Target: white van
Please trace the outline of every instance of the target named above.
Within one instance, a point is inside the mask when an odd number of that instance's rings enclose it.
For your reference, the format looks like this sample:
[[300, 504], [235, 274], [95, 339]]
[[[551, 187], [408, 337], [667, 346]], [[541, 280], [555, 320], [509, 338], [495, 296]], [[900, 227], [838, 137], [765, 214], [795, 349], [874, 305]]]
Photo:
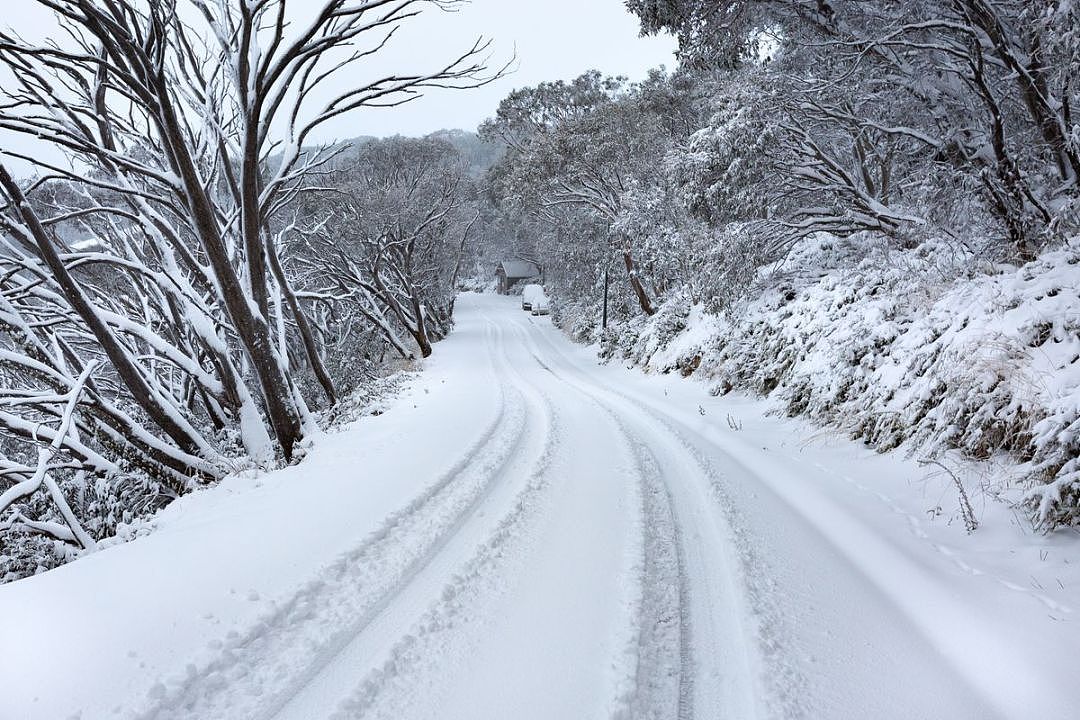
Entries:
[[522, 297], [522, 310], [530, 312], [533, 308], [534, 299], [545, 296], [542, 286], [535, 284], [528, 284], [523, 288]]

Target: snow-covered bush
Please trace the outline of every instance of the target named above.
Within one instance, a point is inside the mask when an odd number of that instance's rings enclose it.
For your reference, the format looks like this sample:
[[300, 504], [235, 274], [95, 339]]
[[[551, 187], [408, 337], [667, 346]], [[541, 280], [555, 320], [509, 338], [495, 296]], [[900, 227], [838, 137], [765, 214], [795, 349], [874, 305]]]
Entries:
[[590, 343], [600, 340], [602, 313], [601, 309], [595, 302], [566, 302], [560, 301], [553, 304], [552, 312], [552, 322], [577, 342]]
[[669, 346], [679, 335], [687, 330], [692, 304], [687, 291], [682, 291], [673, 294], [658, 310], [656, 314], [647, 320], [642, 316], [637, 316], [611, 330], [601, 343], [601, 355], [607, 357], [617, 357], [631, 361], [637, 364], [647, 364], [650, 358], [661, 349]]
[[1031, 485], [1023, 499], [1037, 525], [1048, 529], [1080, 520], [1080, 286], [1080, 238], [1021, 267], [993, 265], [948, 243], [928, 242], [908, 251], [862, 237], [843, 239], [821, 236], [799, 244], [781, 267], [760, 274], [755, 298], [715, 316], [677, 294], [651, 318], [633, 323], [608, 352], [663, 373], [699, 365], [721, 393], [736, 388], [780, 398], [787, 413], [839, 427], [883, 451], [905, 444], [930, 455], [953, 448], [979, 460], [1004, 452], [1025, 465]]

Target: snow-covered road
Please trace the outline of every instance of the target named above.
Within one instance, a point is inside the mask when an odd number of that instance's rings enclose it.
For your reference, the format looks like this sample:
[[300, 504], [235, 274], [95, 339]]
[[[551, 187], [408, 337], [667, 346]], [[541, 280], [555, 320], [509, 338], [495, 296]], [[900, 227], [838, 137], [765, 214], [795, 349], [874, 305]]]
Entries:
[[745, 428], [697, 384], [661, 381], [601, 365], [554, 330], [547, 319], [528, 316], [512, 298], [466, 295], [458, 301], [458, 328], [410, 391], [383, 414], [318, 441], [304, 464], [260, 479], [236, 479], [172, 505], [150, 536], [0, 590], [0, 718], [370, 718], [509, 719], [666, 718], [955, 719], [1075, 717], [1077, 622], [1063, 596], [1039, 593], [959, 559], [889, 497], [863, 498], [877, 471], [899, 462], [859, 456], [845, 467], [786, 445], [779, 420]]

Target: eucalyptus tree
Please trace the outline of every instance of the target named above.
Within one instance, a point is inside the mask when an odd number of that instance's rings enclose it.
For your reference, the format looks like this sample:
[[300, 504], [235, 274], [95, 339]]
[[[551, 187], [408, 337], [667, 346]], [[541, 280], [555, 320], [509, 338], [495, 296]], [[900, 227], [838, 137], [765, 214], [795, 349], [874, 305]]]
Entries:
[[627, 6], [641, 18], [643, 32], [671, 31], [679, 38], [681, 58], [691, 67], [733, 70], [761, 60], [767, 47], [773, 72], [760, 75], [784, 81], [783, 101], [768, 108], [781, 122], [776, 149], [788, 159], [780, 167], [786, 187], [797, 195], [829, 197], [829, 208], [805, 202], [790, 218], [795, 229], [808, 232], [827, 230], [843, 234], [866, 230], [889, 233], [937, 222], [946, 233], [959, 218], [987, 215], [1017, 257], [1029, 260], [1043, 244], [1076, 228], [1080, 147], [1072, 112], [1080, 97], [1074, 78], [1080, 63], [1077, 47], [1078, 8], [1074, 3], [1051, 0], [962, 0], [906, 2], [831, 0], [723, 0], [629, 0]]
[[637, 237], [619, 220], [631, 195], [662, 180], [663, 158], [674, 138], [653, 105], [643, 102], [643, 94], [620, 78], [605, 78], [593, 70], [568, 83], [557, 81], [514, 92], [501, 102], [496, 117], [482, 125], [481, 134], [504, 141], [509, 149], [493, 179], [496, 195], [503, 201], [518, 203], [553, 228], [565, 223], [565, 213], [584, 213], [604, 224], [609, 230], [606, 240], [621, 259], [629, 286], [642, 312], [655, 313], [655, 290], [642, 274]]
[[[471, 88], [497, 77], [483, 68], [488, 45], [480, 40], [440, 65], [419, 71], [374, 73], [362, 80], [363, 63], [382, 52], [397, 31], [423, 8], [453, 9], [460, 0], [321, 0], [301, 6], [280, 0], [28, 0], [54, 14], [56, 38], [38, 43], [10, 31], [0, 31], [0, 63], [11, 78], [0, 92], [0, 132], [27, 137], [29, 144], [6, 144], [2, 154], [31, 165], [38, 175], [23, 182], [0, 161], [0, 312], [3, 391], [0, 430], [25, 444], [2, 445], [4, 481], [21, 483], [41, 473], [20, 456], [37, 443], [57, 442], [46, 472], [109, 474], [134, 466], [157, 477], [175, 494], [185, 491], [193, 480], [218, 478], [235, 466], [228, 456], [234, 438], [257, 463], [293, 458], [296, 445], [315, 422], [290, 363], [290, 352], [303, 357], [331, 403], [337, 394], [322, 360], [312, 308], [295, 290], [282, 243], [303, 196], [326, 190], [322, 175], [341, 147], [312, 148], [313, 137], [330, 122], [363, 108], [400, 105], [430, 88]], [[65, 155], [66, 161], [50, 161], [57, 153], [38, 151], [43, 144]], [[69, 431], [48, 430], [62, 422]]]
[[403, 357], [415, 354], [402, 336], [410, 337], [422, 358], [432, 355], [432, 343], [446, 336], [451, 327], [453, 303], [469, 237], [478, 216], [476, 198], [468, 164], [451, 142], [438, 137], [418, 138], [397, 137], [363, 143], [334, 179], [341, 192], [333, 197], [325, 209], [326, 219], [313, 235], [299, 261], [307, 269], [306, 284], [317, 294], [354, 309], [381, 332], [386, 342]]

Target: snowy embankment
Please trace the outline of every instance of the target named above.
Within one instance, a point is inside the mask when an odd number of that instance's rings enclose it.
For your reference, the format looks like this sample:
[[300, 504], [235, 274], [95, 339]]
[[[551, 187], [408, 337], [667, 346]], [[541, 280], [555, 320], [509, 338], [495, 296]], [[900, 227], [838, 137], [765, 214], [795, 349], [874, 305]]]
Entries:
[[[409, 506], [458, 456], [449, 449], [468, 446], [478, 427], [491, 427], [500, 408], [497, 388], [479, 382], [446, 384], [446, 378], [483, 372], [466, 353], [445, 353], [467, 367], [432, 359], [383, 414], [360, 418], [341, 431], [315, 436], [302, 464], [251, 477], [231, 476], [217, 486], [180, 498], [151, 520], [152, 532], [48, 572], [0, 587], [0, 719], [130, 717], [166, 704], [186, 683], [204, 686], [235, 681], [227, 672], [213, 673], [214, 665], [227, 665], [239, 673], [258, 673], [242, 661], [277, 624], [289, 625], [305, 614], [303, 587], [316, 596], [354, 560], [361, 572], [390, 573], [386, 567], [374, 568], [350, 556], [363, 539], [392, 531], [396, 513]], [[318, 646], [340, 630], [331, 616], [306, 625], [291, 654], [295, 663], [304, 663], [300, 646]], [[269, 694], [276, 680], [262, 676], [248, 685]], [[444, 342], [448, 350], [463, 339], [459, 337]]]
[[1076, 523], [1080, 511], [1080, 239], [1019, 269], [1007, 266], [978, 268], [970, 257], [959, 257], [947, 247], [927, 244], [910, 251], [867, 250], [862, 242], [829, 238], [805, 242], [764, 280], [757, 298], [719, 318], [680, 297], [666, 303], [655, 316], [618, 330], [602, 350], [660, 373], [677, 371], [706, 378], [717, 394], [739, 389], [779, 399], [788, 415], [805, 415], [884, 451], [901, 446], [928, 458], [951, 452], [981, 461], [1007, 455], [1009, 468], [995, 467], [999, 479], [983, 482], [983, 490], [1024, 505], [1040, 528]]

